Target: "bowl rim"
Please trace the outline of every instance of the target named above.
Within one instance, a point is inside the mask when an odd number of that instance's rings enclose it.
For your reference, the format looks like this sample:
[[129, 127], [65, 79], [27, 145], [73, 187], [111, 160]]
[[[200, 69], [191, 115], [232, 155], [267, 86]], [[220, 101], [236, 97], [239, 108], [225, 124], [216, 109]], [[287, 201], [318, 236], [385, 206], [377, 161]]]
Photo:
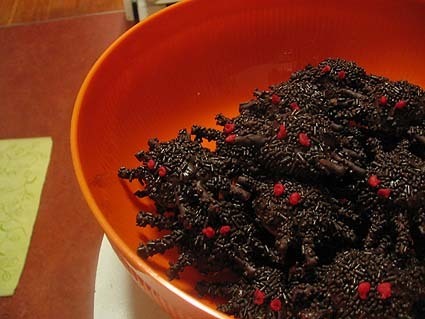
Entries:
[[179, 10], [188, 6], [188, 3], [194, 2], [200, 0], [184, 0], [161, 10], [141, 21], [122, 34], [107, 47], [98, 58], [91, 68], [83, 81], [75, 100], [71, 119], [70, 140], [70, 145], [72, 161], [75, 174], [81, 191], [92, 213], [112, 244], [112, 246], [117, 248], [134, 269], [148, 275], [160, 285], [166, 288], [171, 292], [200, 310], [207, 313], [217, 319], [229, 319], [231, 317], [209, 306], [205, 305], [192, 296], [176, 287], [169, 281], [163, 278], [155, 271], [129, 247], [125, 243], [118, 235], [106, 219], [91, 193], [83, 173], [78, 144], [78, 131], [80, 114], [85, 96], [88, 88], [93, 78], [110, 54], [120, 46], [129, 36], [153, 21], [161, 18], [169, 14], [169, 12]]

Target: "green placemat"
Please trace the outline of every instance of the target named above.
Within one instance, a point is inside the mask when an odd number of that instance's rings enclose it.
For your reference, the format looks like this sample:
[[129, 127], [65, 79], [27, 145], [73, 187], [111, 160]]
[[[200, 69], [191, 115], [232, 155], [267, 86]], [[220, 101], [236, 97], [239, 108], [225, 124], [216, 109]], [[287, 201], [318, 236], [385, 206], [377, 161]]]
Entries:
[[33, 228], [39, 205], [41, 193], [49, 163], [52, 145], [51, 137], [35, 138], [0, 140], [0, 296], [10, 296], [14, 293], [24, 266]]

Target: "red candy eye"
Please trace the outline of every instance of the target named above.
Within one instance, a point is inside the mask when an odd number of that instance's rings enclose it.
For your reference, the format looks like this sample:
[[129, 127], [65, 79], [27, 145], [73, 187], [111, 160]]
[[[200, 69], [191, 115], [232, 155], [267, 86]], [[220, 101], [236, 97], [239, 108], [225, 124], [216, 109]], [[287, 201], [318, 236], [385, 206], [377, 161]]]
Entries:
[[228, 143], [234, 143], [236, 139], [236, 135], [234, 134], [232, 134], [230, 135], [225, 138], [225, 142]]
[[372, 187], [374, 188], [378, 186], [381, 182], [376, 175], [371, 175], [368, 180], [368, 184]]
[[321, 71], [324, 73], [329, 73], [331, 71], [331, 67], [329, 65], [325, 65], [322, 69]]
[[357, 127], [358, 123], [355, 121], [351, 120], [349, 121], [348, 122], [348, 126], [351, 127]]
[[300, 133], [299, 136], [299, 143], [304, 146], [309, 147], [311, 143], [311, 141], [307, 134], [305, 133]]
[[281, 124], [283, 125], [280, 125], [279, 130], [277, 134], [277, 138], [280, 139], [282, 139], [286, 137], [287, 135], [287, 131], [285, 125]]
[[407, 102], [403, 100], [401, 100], [397, 102], [394, 107], [396, 109], [402, 109], [406, 107], [407, 106]]
[[260, 305], [264, 303], [265, 295], [265, 293], [258, 289], [257, 288], [254, 292], [254, 303], [258, 305]]
[[205, 237], [209, 238], [213, 238], [215, 235], [215, 230], [211, 227], [207, 227], [203, 229], [202, 228], [202, 232], [205, 236]]
[[338, 73], [338, 77], [341, 81], [342, 80], [346, 77], [346, 72], [344, 71], [339, 71]]
[[231, 229], [231, 227], [227, 225], [224, 225], [223, 227], [222, 225], [219, 231], [221, 235], [225, 235], [229, 233]]
[[152, 159], [151, 159], [147, 162], [147, 166], [149, 170], [153, 170], [154, 169], [156, 164], [154, 160]]
[[358, 292], [359, 298], [363, 300], [367, 299], [369, 291], [370, 291], [371, 285], [369, 282], [360, 282], [358, 286]]
[[234, 131], [235, 127], [235, 124], [233, 123], [226, 123], [224, 126], [224, 130], [223, 128], [224, 133], [228, 134]]
[[162, 167], [159, 167], [158, 172], [159, 176], [162, 177], [166, 176], [167, 174], [167, 170], [164, 166], [160, 166]]
[[276, 94], [273, 94], [271, 98], [272, 105], [273, 104], [275, 104], [276, 105], [280, 103], [281, 102], [281, 98]]
[[387, 299], [391, 297], [392, 293], [391, 283], [387, 282], [385, 282], [378, 284], [377, 289], [377, 290], [380, 295], [380, 298], [383, 299]]
[[379, 100], [379, 104], [383, 106], [387, 104], [388, 100], [389, 99], [385, 96], [381, 96]]
[[274, 196], [278, 197], [282, 195], [285, 191], [285, 187], [284, 185], [280, 183], [276, 183], [274, 186]]
[[391, 189], [386, 188], [382, 188], [378, 190], [377, 193], [378, 196], [384, 198], [389, 198], [391, 194]]
[[301, 199], [301, 195], [297, 192], [292, 193], [289, 197], [289, 201], [290, 205], [294, 206], [298, 204], [299, 203]]
[[282, 305], [280, 300], [277, 298], [273, 299], [270, 303], [270, 307], [273, 311], [277, 311], [276, 312], [281, 310], [282, 309]]
[[299, 107], [298, 103], [294, 102], [290, 104], [291, 109], [295, 111], [296, 110], [300, 110], [300, 105]]

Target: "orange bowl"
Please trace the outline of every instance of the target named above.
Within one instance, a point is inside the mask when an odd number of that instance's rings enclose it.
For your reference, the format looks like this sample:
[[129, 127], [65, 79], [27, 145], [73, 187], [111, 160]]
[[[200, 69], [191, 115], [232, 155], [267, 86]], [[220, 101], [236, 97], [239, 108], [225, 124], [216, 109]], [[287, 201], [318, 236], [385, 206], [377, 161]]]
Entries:
[[111, 45], [96, 63], [83, 83], [76, 102], [72, 120], [71, 145], [74, 167], [82, 191], [92, 211], [111, 242], [117, 254], [134, 279], [174, 318], [230, 318], [215, 310], [214, 300], [198, 297], [192, 286], [199, 276], [192, 270], [186, 271], [180, 280], [168, 282], [164, 271], [172, 254], [156, 256], [148, 261], [141, 260], [135, 252], [139, 243], [157, 235], [151, 228], [140, 229], [135, 226], [135, 217], [138, 210], [152, 208], [151, 202], [134, 200], [132, 193], [138, 186], [125, 184], [117, 178], [117, 169], [123, 165], [131, 167], [138, 163], [132, 155], [140, 149], [146, 149], [148, 138], [156, 136], [162, 139], [173, 138], [180, 128], [189, 127], [194, 123], [213, 126], [214, 114], [221, 112], [235, 116], [240, 102], [250, 98], [252, 91], [287, 79], [291, 73], [309, 63], [314, 64], [328, 57], [339, 57], [356, 61], [368, 71], [395, 79], [405, 79], [425, 87], [425, 42], [422, 37], [425, 26], [425, 2], [420, 0], [394, 1], [367, 1], [263, 0], [187, 0], [164, 10], [132, 28]]

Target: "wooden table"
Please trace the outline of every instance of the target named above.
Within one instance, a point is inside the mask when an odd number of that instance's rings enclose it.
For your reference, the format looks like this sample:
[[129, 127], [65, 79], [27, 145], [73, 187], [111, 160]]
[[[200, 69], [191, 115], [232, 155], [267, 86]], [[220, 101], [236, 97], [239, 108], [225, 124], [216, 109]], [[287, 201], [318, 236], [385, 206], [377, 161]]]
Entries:
[[93, 301], [95, 273], [99, 246], [102, 238], [102, 232], [88, 208], [77, 185], [72, 166], [69, 142], [70, 123], [74, 100], [82, 81], [96, 59], [108, 45], [131, 26], [125, 19], [123, 13], [112, 13], [20, 26], [0, 28], [0, 138], [10, 138], [44, 136], [51, 136], [53, 140], [52, 156], [30, 247], [24, 271], [14, 297], [0, 298], [0, 319], [39, 318], [84, 319], [93, 317]]

